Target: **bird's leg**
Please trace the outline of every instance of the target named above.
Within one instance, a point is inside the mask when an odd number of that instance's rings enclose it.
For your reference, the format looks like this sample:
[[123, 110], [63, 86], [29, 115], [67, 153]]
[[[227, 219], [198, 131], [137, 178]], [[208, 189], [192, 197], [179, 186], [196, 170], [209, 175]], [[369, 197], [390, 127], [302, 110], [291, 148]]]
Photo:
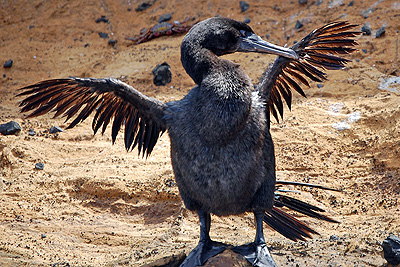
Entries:
[[220, 253], [226, 249], [226, 245], [222, 243], [216, 242], [211, 240], [209, 234], [211, 222], [211, 217], [209, 213], [203, 212], [198, 211], [198, 213], [200, 224], [200, 239], [199, 243], [190, 253], [184, 261], [179, 267], [187, 267], [200, 266], [204, 264], [208, 259]]
[[277, 266], [270, 254], [264, 239], [263, 230], [263, 221], [264, 211], [255, 211], [256, 231], [255, 242], [247, 244], [241, 246], [235, 247], [232, 250], [244, 256], [253, 266], [262, 267], [275, 267]]

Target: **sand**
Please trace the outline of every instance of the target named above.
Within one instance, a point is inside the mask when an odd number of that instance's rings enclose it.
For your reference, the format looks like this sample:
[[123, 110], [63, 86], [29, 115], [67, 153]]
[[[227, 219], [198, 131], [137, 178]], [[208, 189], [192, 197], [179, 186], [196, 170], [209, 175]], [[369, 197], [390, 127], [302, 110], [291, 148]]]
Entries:
[[[126, 152], [120, 135], [115, 145], [111, 144], [110, 128], [104, 135], [92, 135], [91, 117], [75, 128], [56, 134], [48, 134], [49, 127], [56, 125], [64, 129], [68, 126], [63, 119], [52, 119], [52, 114], [27, 120], [17, 106], [22, 99], [15, 97], [18, 88], [46, 79], [72, 76], [87, 77], [115, 77], [127, 82], [145, 94], [166, 101], [181, 99], [194, 85], [180, 64], [179, 46], [183, 36], [179, 35], [159, 38], [136, 46], [123, 38], [138, 34], [141, 28], [155, 24], [161, 14], [173, 13], [173, 20], [182, 20], [187, 16], [195, 17], [190, 22], [218, 15], [239, 19], [251, 18], [250, 26], [264, 38], [279, 45], [292, 44], [317, 27], [335, 20], [347, 20], [361, 26], [369, 22], [373, 35], [358, 37], [359, 50], [347, 58], [353, 60], [345, 70], [328, 72], [328, 81], [318, 87], [316, 82], [306, 91], [307, 99], [296, 94], [291, 111], [285, 109], [285, 118], [279, 124], [273, 121], [271, 131], [275, 143], [278, 179], [315, 183], [344, 190], [337, 192], [308, 189], [294, 195], [325, 209], [329, 215], [342, 222], [338, 225], [298, 216], [321, 234], [306, 242], [292, 242], [265, 226], [266, 243], [279, 266], [385, 266], [380, 243], [391, 233], [400, 234], [399, 174], [400, 162], [400, 74], [398, 60], [398, 37], [400, 26], [400, 4], [395, 1], [326, 1], [309, 1], [304, 6], [295, 1], [284, 1], [280, 4], [250, 1], [250, 8], [242, 14], [238, 1], [157, 1], [148, 9], [141, 12], [134, 11], [141, 2], [110, 0], [92, 1], [18, 0], [0, 2], [0, 123], [16, 120], [23, 128], [19, 135], [0, 136], [0, 266], [138, 266], [172, 254], [187, 253], [196, 246], [199, 237], [197, 216], [184, 208], [175, 183], [170, 161], [168, 135], [164, 133], [148, 160], [137, 157], [137, 150]], [[255, 233], [253, 215], [249, 213], [240, 216], [212, 217], [211, 237], [218, 241], [238, 245], [252, 241]], [[235, 54], [225, 57], [243, 65], [255, 84], [274, 56], [253, 54]], [[151, 69], [165, 61], [172, 67], [172, 82], [166, 86], [153, 86]], [[115, 46], [108, 45], [108, 39], [100, 38], [99, 31], [118, 41]], [[375, 39], [375, 32], [382, 26], [386, 27], [385, 35]], [[13, 67], [6, 69], [1, 66], [9, 59], [13, 59]], [[35, 170], [35, 163], [44, 163], [44, 170]], [[95, 21], [103, 15], [109, 19], [109, 23]], [[297, 19], [305, 25], [295, 30]], [[366, 19], [360, 12], [372, 11]], [[28, 134], [30, 128], [35, 131], [34, 137]]]

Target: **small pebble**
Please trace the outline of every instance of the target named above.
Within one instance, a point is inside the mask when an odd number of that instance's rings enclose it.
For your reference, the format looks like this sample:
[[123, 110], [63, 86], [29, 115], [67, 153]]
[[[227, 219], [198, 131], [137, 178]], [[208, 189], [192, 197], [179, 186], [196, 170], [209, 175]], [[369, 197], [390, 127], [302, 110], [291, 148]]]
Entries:
[[165, 62], [161, 64], [159, 64], [152, 70], [153, 76], [154, 74], [153, 83], [157, 86], [161, 86], [171, 82], [172, 75], [170, 69], [171, 69], [169, 65]]
[[331, 235], [329, 239], [331, 241], [335, 241], [340, 240], [338, 239], [340, 238], [335, 235]]
[[101, 18], [96, 19], [96, 23], [104, 22], [105, 23], [109, 23], [109, 21], [107, 17], [103, 15], [100, 17]]
[[34, 25], [29, 25], [29, 27], [27, 28], [31, 29], [35, 27]]
[[29, 129], [28, 135], [29, 133], [30, 136], [34, 136], [35, 135], [35, 131], [33, 129]]
[[249, 3], [248, 3], [244, 1], [240, 1], [239, 3], [241, 11], [242, 12], [244, 12], [249, 9], [250, 6]]
[[382, 245], [384, 254], [384, 258], [386, 259], [388, 263], [393, 265], [396, 266], [400, 264], [400, 238], [392, 234], [391, 234], [383, 241]]
[[102, 38], [104, 38], [104, 39], [109, 37], [107, 33], [101, 32], [99, 32], [99, 36]]
[[114, 46], [116, 45], [117, 41], [116, 39], [109, 39], [108, 42], [109, 45]]
[[44, 168], [44, 164], [40, 162], [35, 164], [35, 169], [39, 170], [43, 170]]
[[299, 29], [303, 27], [304, 26], [298, 19], [295, 26], [296, 29]]
[[371, 27], [369, 25], [365, 24], [361, 29], [361, 31], [362, 31], [364, 35], [369, 35], [367, 36], [371, 35]]
[[248, 24], [248, 22], [249, 24], [251, 20], [250, 19], [250, 18], [245, 18], [244, 21], [244, 23]]
[[299, 4], [303, 5], [308, 3], [308, 0], [299, 0], [299, 2], [298, 0]]
[[367, 53], [367, 49], [363, 49], [361, 50], [365, 53]]
[[352, 1], [347, 5], [350, 7], [354, 5], [354, 1]]
[[154, 0], [148, 0], [144, 1], [140, 4], [139, 5], [135, 10], [135, 11], [139, 12], [147, 9], [152, 6], [152, 4], [156, 1]]
[[65, 131], [58, 126], [52, 126], [49, 131], [49, 133], [52, 133], [50, 134], [59, 132], [63, 132]]
[[379, 28], [376, 33], [376, 38], [378, 38], [382, 37], [385, 33], [386, 32], [385, 30], [385, 26], [383, 26]]
[[41, 238], [44, 239], [42, 238], [46, 238], [46, 234], [41, 234]]
[[0, 124], [0, 133], [4, 135], [10, 135], [19, 133], [21, 131], [21, 127], [18, 123], [14, 121], [10, 121], [10, 122], [4, 124]]
[[3, 67], [6, 68], [11, 68], [13, 63], [14, 62], [10, 59], [4, 63]]
[[160, 23], [171, 20], [172, 16], [172, 13], [167, 14], [161, 15], [159, 19], [158, 20], [159, 24]]
[[318, 89], [319, 88], [322, 88], [323, 86], [323, 84], [317, 84]]
[[318, 6], [324, 2], [321, 0], [317, 2], [316, 5], [317, 6]]

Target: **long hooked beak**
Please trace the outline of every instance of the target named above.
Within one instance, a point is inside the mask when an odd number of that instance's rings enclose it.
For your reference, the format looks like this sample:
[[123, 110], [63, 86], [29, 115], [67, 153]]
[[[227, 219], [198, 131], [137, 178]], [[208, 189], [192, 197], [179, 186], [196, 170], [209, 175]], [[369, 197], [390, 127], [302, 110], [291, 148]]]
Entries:
[[298, 56], [294, 50], [276, 45], [273, 44], [265, 41], [260, 37], [253, 33], [245, 37], [240, 37], [241, 41], [239, 44], [238, 52], [253, 52], [273, 54], [293, 59], [298, 59]]

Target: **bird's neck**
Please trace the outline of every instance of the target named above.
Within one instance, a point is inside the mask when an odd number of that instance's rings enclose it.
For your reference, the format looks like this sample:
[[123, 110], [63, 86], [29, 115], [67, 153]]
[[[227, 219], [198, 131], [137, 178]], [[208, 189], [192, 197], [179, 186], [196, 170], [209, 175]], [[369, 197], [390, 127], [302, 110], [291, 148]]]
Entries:
[[209, 140], [223, 141], [221, 138], [229, 139], [236, 135], [246, 123], [250, 115], [252, 104], [252, 99], [251, 95], [252, 89], [252, 85], [250, 79], [244, 71], [238, 64], [225, 59], [220, 58], [208, 50], [196, 50], [197, 54], [193, 53], [182, 54], [182, 62], [187, 72], [199, 86], [195, 99], [194, 107], [201, 116], [196, 115], [201, 129], [199, 130], [204, 137]]
[[231, 61], [219, 57], [209, 50], [202, 47], [194, 42], [183, 42], [181, 49], [181, 59], [183, 66], [188, 74], [194, 81], [198, 85], [205, 90], [212, 90], [223, 98], [236, 97], [234, 98], [242, 97], [246, 98], [250, 96], [252, 88], [251, 82], [248, 76], [239, 65]]

